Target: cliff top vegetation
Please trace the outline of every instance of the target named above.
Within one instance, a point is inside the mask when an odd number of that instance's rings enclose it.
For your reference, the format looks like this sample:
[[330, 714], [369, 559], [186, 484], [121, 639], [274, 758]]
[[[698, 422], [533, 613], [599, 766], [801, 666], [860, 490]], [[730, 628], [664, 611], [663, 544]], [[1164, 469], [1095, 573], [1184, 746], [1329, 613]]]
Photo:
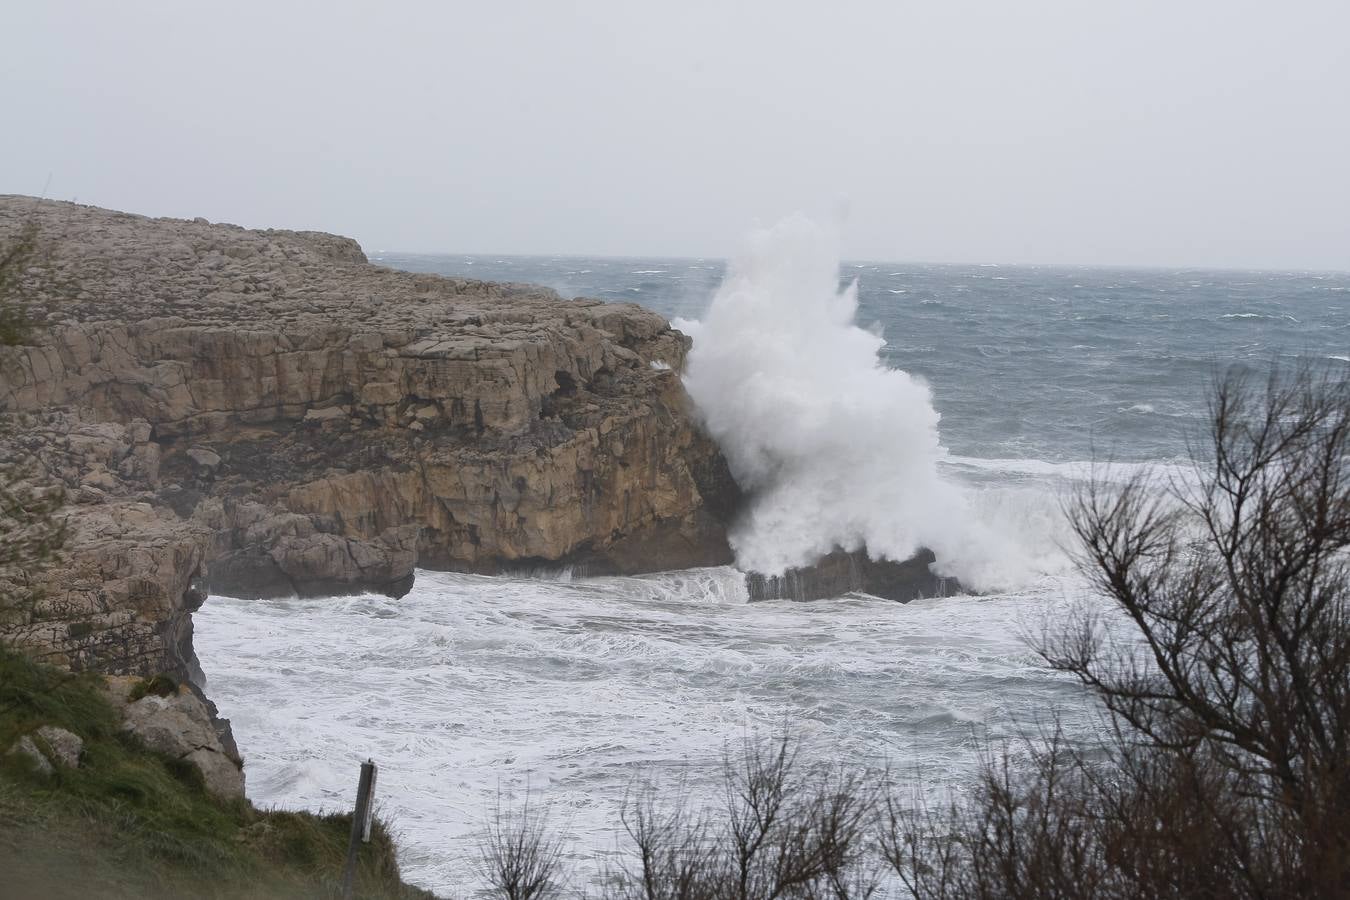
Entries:
[[[0, 754], [0, 864], [7, 898], [115, 897], [302, 898], [335, 896], [350, 833], [350, 813], [321, 814], [257, 809], [244, 800], [223, 801], [208, 793], [199, 770], [191, 763], [151, 751], [119, 728], [119, 715], [100, 689], [101, 678], [93, 673], [74, 674], [37, 663], [16, 653], [0, 650], [0, 747], [6, 748], [41, 724], [66, 729], [84, 740], [78, 766], [41, 773], [26, 755]], [[357, 896], [375, 898], [417, 898], [433, 896], [401, 883], [389, 826], [377, 821], [358, 861]]]

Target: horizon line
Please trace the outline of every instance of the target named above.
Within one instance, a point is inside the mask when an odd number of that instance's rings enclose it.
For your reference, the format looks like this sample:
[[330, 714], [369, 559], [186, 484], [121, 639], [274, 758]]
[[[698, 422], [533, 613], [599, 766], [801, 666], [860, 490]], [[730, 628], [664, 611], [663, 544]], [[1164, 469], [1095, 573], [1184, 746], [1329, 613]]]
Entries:
[[[893, 259], [858, 257], [841, 257], [840, 266], [864, 264], [931, 267], [1139, 271], [1162, 272], [1212, 272], [1293, 275], [1327, 275], [1350, 276], [1350, 268], [1303, 267], [1299, 268], [1277, 268], [1254, 266], [1228, 266], [1208, 264], [1170, 265], [1147, 263], [1066, 263], [1002, 262], [961, 262], [909, 259]], [[390, 249], [367, 251], [363, 250], [372, 261], [382, 255], [405, 256], [530, 259], [558, 259], [620, 261], [695, 261], [726, 265], [729, 257], [712, 255], [538, 253], [511, 252], [507, 253], [443, 251], [421, 251]]]

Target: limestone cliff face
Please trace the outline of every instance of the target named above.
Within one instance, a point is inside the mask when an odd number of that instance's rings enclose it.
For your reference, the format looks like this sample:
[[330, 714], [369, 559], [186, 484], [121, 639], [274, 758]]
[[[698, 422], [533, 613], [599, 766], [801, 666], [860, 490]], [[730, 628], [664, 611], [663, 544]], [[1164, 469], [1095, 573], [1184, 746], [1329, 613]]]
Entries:
[[25, 641], [80, 665], [140, 673], [190, 665], [190, 612], [207, 590], [252, 595], [407, 589], [414, 565], [481, 571], [566, 564], [599, 574], [731, 562], [723, 528], [737, 492], [718, 451], [693, 423], [678, 376], [689, 341], [660, 317], [639, 307], [563, 298], [545, 289], [403, 273], [370, 265], [354, 241], [320, 233], [251, 230], [201, 221], [152, 219], [77, 205], [0, 196], [0, 241], [31, 220], [48, 248], [46, 321], [29, 346], [0, 348], [0, 412], [10, 423], [0, 454], [33, 461], [68, 493], [71, 535], [66, 562], [53, 570], [42, 607], [19, 626]]

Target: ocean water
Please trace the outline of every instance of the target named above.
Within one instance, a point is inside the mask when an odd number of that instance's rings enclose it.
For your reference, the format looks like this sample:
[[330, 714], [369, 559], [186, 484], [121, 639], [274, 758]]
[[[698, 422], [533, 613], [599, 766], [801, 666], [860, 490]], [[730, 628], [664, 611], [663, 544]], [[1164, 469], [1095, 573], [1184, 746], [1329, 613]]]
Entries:
[[[879, 325], [886, 339], [883, 360], [927, 380], [933, 390], [944, 444], [956, 455], [990, 459], [1077, 461], [1105, 456], [1134, 461], [1184, 458], [1186, 431], [1205, 407], [1204, 390], [1216, 370], [1234, 363], [1265, 369], [1275, 357], [1288, 361], [1304, 356], [1350, 365], [1350, 274], [931, 265], [844, 261], [842, 278], [859, 280], [859, 325]], [[699, 318], [722, 278], [726, 265], [720, 260], [622, 259], [401, 255], [371, 254], [374, 262], [401, 269], [548, 285], [562, 294], [638, 303], [672, 318]]]
[[[581, 881], [595, 852], [616, 847], [618, 810], [635, 779], [684, 780], [696, 798], [716, 797], [719, 755], [727, 744], [787, 725], [802, 738], [807, 754], [889, 768], [898, 790], [960, 791], [986, 748], [1039, 729], [1057, 715], [1073, 737], [1088, 741], [1102, 725], [1097, 709], [1074, 683], [1043, 668], [1028, 642], [1078, 608], [1100, 606], [1069, 563], [1059, 502], [1099, 459], [1118, 460], [1117, 475], [1155, 468], [1159, 478], [1184, 474], [1187, 439], [1201, 423], [1208, 380], [1229, 364], [1265, 371], [1276, 358], [1350, 366], [1350, 274], [964, 267], [845, 262], [842, 280], [858, 282], [857, 323], [885, 336], [881, 360], [927, 381], [945, 449], [938, 474], [964, 492], [966, 516], [1018, 533], [1018, 551], [1032, 563], [1013, 587], [983, 595], [898, 605], [860, 596], [809, 604], [746, 604], [739, 574], [730, 567], [627, 578], [573, 579], [565, 572], [504, 579], [421, 571], [409, 596], [251, 602], [213, 596], [196, 615], [196, 644], [213, 698], [230, 719], [247, 760], [248, 794], [258, 803], [334, 810], [351, 806], [359, 760], [380, 762], [379, 804], [399, 832], [406, 877], [451, 897], [471, 894], [476, 837], [501, 794], [511, 806], [528, 792], [569, 840]], [[716, 260], [372, 255], [396, 268], [550, 285], [565, 295], [638, 302], [673, 318], [701, 319], [725, 271]]]

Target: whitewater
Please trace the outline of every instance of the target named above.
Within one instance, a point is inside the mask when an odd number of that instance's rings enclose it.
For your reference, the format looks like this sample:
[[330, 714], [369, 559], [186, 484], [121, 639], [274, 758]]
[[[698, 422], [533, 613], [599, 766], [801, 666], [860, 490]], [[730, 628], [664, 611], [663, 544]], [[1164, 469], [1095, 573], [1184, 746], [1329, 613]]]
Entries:
[[696, 799], [717, 798], [719, 757], [727, 742], [790, 725], [811, 754], [894, 768], [898, 776], [945, 786], [971, 772], [987, 740], [1014, 739], [1035, 717], [1028, 712], [1059, 709], [1077, 734], [1096, 726], [1077, 686], [1046, 671], [1021, 638], [1074, 602], [1074, 587], [1057, 578], [1018, 594], [901, 605], [860, 597], [822, 603], [745, 603], [740, 575], [728, 568], [638, 577], [564, 581], [419, 572], [412, 593], [399, 600], [376, 597], [273, 601], [212, 598], [199, 614], [196, 639], [214, 701], [229, 718], [247, 758], [248, 795], [257, 803], [339, 811], [350, 805], [359, 763], [368, 756], [380, 763], [380, 813], [393, 821], [408, 879], [451, 896], [463, 896], [477, 883], [471, 866], [478, 832], [489, 818], [498, 795], [547, 803], [586, 871], [590, 852], [615, 848], [617, 812], [636, 777], [687, 778]]
[[[258, 804], [336, 810], [350, 807], [360, 760], [380, 762], [380, 813], [393, 821], [407, 878], [451, 897], [471, 892], [476, 838], [500, 796], [546, 803], [580, 870], [619, 841], [617, 811], [636, 778], [683, 779], [697, 800], [716, 797], [720, 751], [747, 733], [791, 726], [814, 756], [889, 767], [898, 790], [962, 791], [985, 749], [1060, 719], [1073, 740], [1090, 740], [1103, 723], [1077, 684], [1044, 668], [1028, 641], [1078, 610], [1102, 608], [1069, 563], [1060, 503], [1106, 456], [1118, 461], [1112, 476], [1184, 477], [1186, 440], [1203, 415], [1206, 381], [1222, 366], [1268, 367], [1277, 354], [1341, 364], [1350, 357], [1350, 275], [1291, 273], [1053, 269], [838, 262], [835, 238], [798, 222], [777, 237], [796, 248], [788, 261], [754, 244], [728, 269], [713, 260], [386, 256], [378, 262], [412, 270], [551, 285], [564, 294], [640, 302], [684, 323], [697, 337], [687, 383], [741, 478], [753, 483], [763, 504], [735, 533], [738, 553], [767, 567], [791, 564], [830, 541], [881, 546], [896, 554], [926, 543], [986, 594], [898, 605], [859, 595], [814, 603], [747, 603], [740, 574], [730, 567], [625, 578], [574, 579], [568, 572], [497, 578], [422, 571], [408, 596], [252, 601], [213, 596], [195, 616], [195, 642], [212, 697], [230, 721], [247, 760], [248, 794]], [[723, 386], [748, 380], [745, 367], [778, 375], [738, 395]]]
[[947, 454], [938, 434], [939, 418], [927, 383], [883, 362], [884, 328], [858, 326], [858, 279], [840, 288], [838, 231], [799, 215], [752, 234], [743, 253], [732, 263], [702, 319], [674, 321], [694, 339], [683, 380], [702, 422], [724, 453], [737, 483], [750, 494], [749, 503], [729, 535], [739, 568], [772, 574], [811, 564], [837, 548], [903, 562], [925, 546], [936, 553], [935, 571], [982, 593], [1025, 583], [1045, 562], [1027, 542], [1024, 524], [976, 514], [964, 490], [937, 470]]

